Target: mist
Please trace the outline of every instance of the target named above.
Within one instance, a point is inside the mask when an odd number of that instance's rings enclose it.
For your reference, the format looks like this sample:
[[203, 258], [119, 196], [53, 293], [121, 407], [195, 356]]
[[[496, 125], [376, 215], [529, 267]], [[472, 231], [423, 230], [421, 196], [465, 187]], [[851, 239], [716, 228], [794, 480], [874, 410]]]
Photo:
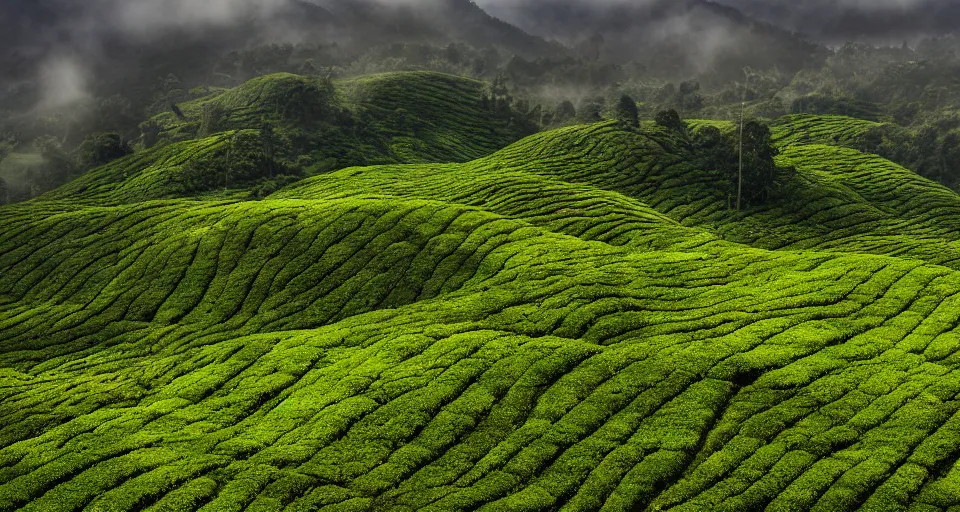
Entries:
[[[492, 14], [542, 36], [569, 40], [570, 33], [553, 29], [543, 18], [552, 18], [557, 11], [584, 12], [623, 8], [628, 8], [633, 12], [681, 5], [702, 7], [710, 3], [736, 8], [753, 17], [789, 30], [804, 33], [819, 42], [833, 44], [850, 40], [862, 40], [881, 43], [932, 37], [955, 33], [960, 27], [960, 0], [730, 0], [700, 1], [678, 0], [672, 1], [654, 0], [477, 0], [478, 4]], [[631, 18], [629, 22], [642, 26], [657, 16]]]
[[[89, 100], [98, 84], [121, 81], [125, 75], [166, 72], [151, 65], [150, 59], [161, 51], [216, 55], [242, 46], [271, 43], [334, 42], [347, 45], [416, 40], [438, 42], [444, 39], [482, 46], [492, 42], [525, 57], [564, 57], [567, 50], [549, 47], [541, 38], [560, 42], [569, 48], [569, 55], [600, 59], [612, 63], [641, 62], [661, 69], [673, 65], [677, 76], [713, 73], [723, 68], [787, 62], [789, 68], [802, 67], [824, 55], [816, 46], [799, 47], [788, 39], [790, 30], [809, 34], [812, 40], [833, 44], [856, 38], [894, 42], [943, 33], [960, 25], [960, 0], [721, 0], [715, 3], [704, 0], [476, 0], [476, 7], [466, 0], [209, 0], [201, 2], [190, 0], [8, 0], [0, 9], [0, 42], [13, 49], [0, 56], [0, 64], [7, 72], [0, 82], [27, 81], [38, 84], [29, 103], [40, 111], [62, 109]], [[519, 28], [498, 27], [499, 32], [490, 30], [480, 9]], [[788, 30], [757, 26], [726, 5]], [[598, 33], [604, 40], [601, 48], [592, 47]], [[762, 52], [780, 54], [768, 60]], [[524, 39], [521, 30], [533, 35]]]
[[783, 0], [724, 0], [725, 3], [759, 19], [807, 34], [811, 37], [828, 44], [840, 44], [850, 41], [871, 42], [881, 44], [893, 44], [906, 40], [911, 42], [926, 37], [937, 37], [956, 33], [960, 26], [960, 0], [807, 0], [802, 2]]
[[208, 0], [201, 2], [189, 0], [94, 0], [82, 3], [42, 0], [31, 4], [21, 3], [17, 14], [22, 18], [11, 23], [1, 23], [21, 30], [7, 46], [14, 49], [6, 55], [0, 54], [0, 66], [21, 71], [0, 78], [7, 86], [18, 81], [36, 84], [31, 105], [36, 113], [75, 108], [94, 97], [94, 88], [128, 82], [131, 75], [146, 73], [156, 55], [167, 51], [173, 54], [195, 45], [199, 53], [206, 51], [215, 53], [245, 45], [248, 41], [299, 42], [303, 29], [290, 24], [283, 16], [298, 3], [293, 0]]

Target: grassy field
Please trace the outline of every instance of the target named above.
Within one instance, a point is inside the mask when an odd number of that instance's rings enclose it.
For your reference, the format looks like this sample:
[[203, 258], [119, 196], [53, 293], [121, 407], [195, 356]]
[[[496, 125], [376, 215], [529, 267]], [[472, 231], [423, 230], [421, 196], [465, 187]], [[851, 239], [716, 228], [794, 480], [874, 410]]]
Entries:
[[[745, 511], [947, 510], [960, 504], [960, 196], [886, 160], [829, 143], [854, 127], [803, 140], [779, 133], [782, 162], [797, 166], [797, 177], [781, 198], [765, 206], [736, 213], [708, 170], [695, 168], [688, 139], [649, 123], [632, 130], [610, 122], [551, 130], [457, 162], [353, 167], [308, 178], [259, 201], [179, 197], [175, 176], [180, 162], [218, 143], [221, 134], [138, 152], [32, 202], [0, 207], [0, 510], [224, 510]], [[397, 76], [362, 79], [339, 87], [395, 111], [389, 86], [383, 100], [363, 90]], [[459, 141], [424, 138], [425, 155], [447, 155]]]

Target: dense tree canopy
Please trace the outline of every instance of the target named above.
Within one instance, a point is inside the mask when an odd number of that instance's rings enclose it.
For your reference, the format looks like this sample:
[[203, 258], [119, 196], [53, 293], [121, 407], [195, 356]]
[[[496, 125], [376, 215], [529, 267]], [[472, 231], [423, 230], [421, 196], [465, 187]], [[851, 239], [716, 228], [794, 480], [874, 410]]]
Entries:
[[616, 110], [616, 119], [630, 126], [639, 127], [638, 109], [634, 99], [627, 95], [622, 95], [618, 103]]

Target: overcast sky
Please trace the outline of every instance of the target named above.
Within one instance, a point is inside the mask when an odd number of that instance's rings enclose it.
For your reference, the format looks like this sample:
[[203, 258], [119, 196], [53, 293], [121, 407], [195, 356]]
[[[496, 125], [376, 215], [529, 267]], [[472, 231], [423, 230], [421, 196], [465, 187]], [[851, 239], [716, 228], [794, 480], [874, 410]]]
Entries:
[[[828, 43], [834, 43], [858, 39], [893, 42], [903, 39], [911, 40], [930, 35], [937, 35], [960, 30], [960, 0], [712, 0], [717, 3], [735, 7], [757, 18], [791, 30], [798, 30]], [[520, 25], [536, 26], [536, 21], [528, 18], [531, 7], [559, 0], [475, 0], [477, 4], [506, 21]], [[618, 4], [642, 5], [665, 1], [678, 3], [683, 0], [561, 0], [585, 5], [600, 6], [606, 4]]]

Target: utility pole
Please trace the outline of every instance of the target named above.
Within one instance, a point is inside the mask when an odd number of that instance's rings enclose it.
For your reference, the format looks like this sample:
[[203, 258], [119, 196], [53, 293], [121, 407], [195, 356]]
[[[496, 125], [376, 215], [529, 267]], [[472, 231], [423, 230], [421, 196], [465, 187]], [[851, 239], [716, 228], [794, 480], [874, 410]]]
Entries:
[[745, 102], [746, 94], [749, 82], [749, 74], [747, 68], [744, 68], [745, 79], [744, 88], [742, 92], [741, 99], [739, 126], [739, 168], [738, 175], [737, 198], [736, 206], [737, 212], [741, 210], [742, 187], [743, 179], [743, 143], [744, 121]]

